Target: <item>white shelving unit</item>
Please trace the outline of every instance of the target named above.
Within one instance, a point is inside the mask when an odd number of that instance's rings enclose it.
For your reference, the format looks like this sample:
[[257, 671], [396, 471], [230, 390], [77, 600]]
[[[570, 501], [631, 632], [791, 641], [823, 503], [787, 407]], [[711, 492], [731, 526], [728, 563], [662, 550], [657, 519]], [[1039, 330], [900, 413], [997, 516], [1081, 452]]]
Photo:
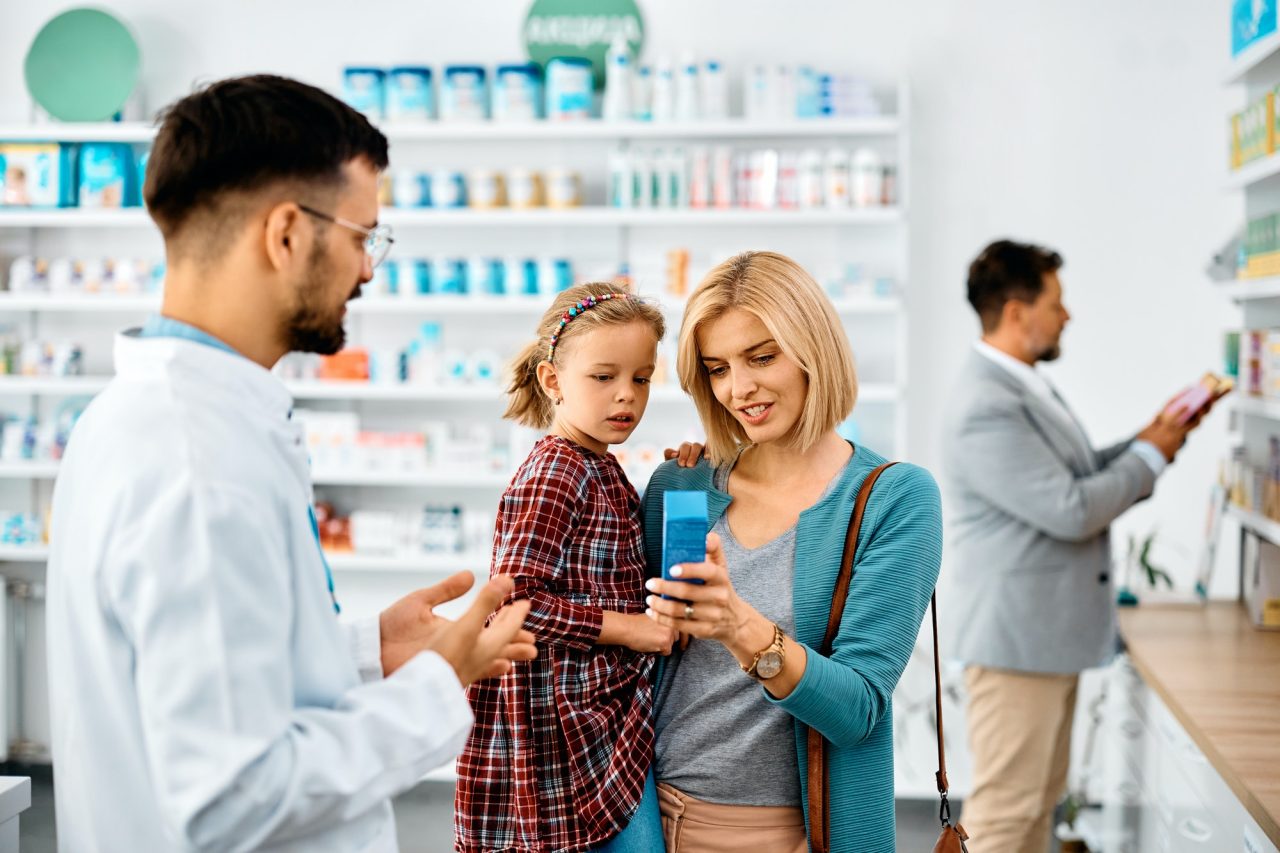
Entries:
[[1246, 48], [1231, 61], [1228, 71], [1223, 82], [1227, 85], [1256, 82], [1277, 76], [1271, 66], [1275, 65], [1280, 54], [1280, 32], [1276, 32], [1257, 41]]
[[[350, 315], [417, 314], [436, 316], [514, 316], [534, 320], [546, 309], [545, 301], [535, 298], [503, 298], [464, 296], [431, 296], [427, 297], [363, 297], [347, 304]], [[0, 292], [0, 312], [79, 313], [144, 313], [156, 311], [162, 303], [158, 295], [73, 294], [24, 293]], [[834, 299], [833, 304], [840, 315], [891, 315], [903, 311], [902, 300], [891, 297], [874, 297], [858, 299]], [[678, 319], [685, 306], [684, 301], [671, 298], [661, 298], [657, 301], [664, 311]]]
[[1230, 506], [1227, 513], [1239, 522], [1243, 528], [1274, 544], [1280, 545], [1280, 523], [1270, 519], [1260, 514], [1239, 506]]
[[1236, 411], [1244, 415], [1265, 419], [1274, 422], [1276, 426], [1280, 426], [1280, 401], [1261, 398], [1240, 396], [1233, 404]]
[[1215, 285], [1222, 295], [1240, 304], [1270, 300], [1280, 298], [1280, 278], [1275, 277], [1235, 280], [1231, 283]]
[[[1234, 59], [1223, 82], [1241, 91], [1240, 105], [1252, 102], [1280, 83], [1280, 32], [1259, 40]], [[1229, 400], [1236, 414], [1237, 437], [1250, 464], [1261, 465], [1268, 459], [1270, 436], [1280, 434], [1280, 401], [1263, 397], [1247, 396], [1241, 387]], [[1240, 215], [1246, 221], [1280, 210], [1280, 156], [1273, 155], [1232, 172], [1226, 180], [1225, 189], [1241, 194]], [[1280, 276], [1232, 281], [1214, 286], [1221, 294], [1237, 303], [1242, 312], [1243, 331], [1280, 327]], [[1246, 535], [1257, 535], [1280, 544], [1280, 525], [1244, 508], [1231, 506], [1227, 514], [1239, 524], [1242, 541]], [[1241, 377], [1247, 374], [1246, 353], [1241, 352]]]
[[[370, 554], [351, 552], [328, 552], [325, 557], [331, 569], [336, 572], [367, 573], [401, 573], [421, 575], [440, 575], [470, 570], [481, 576], [487, 576], [490, 557], [487, 553], [471, 554], [435, 554], [395, 555]], [[5, 562], [44, 563], [50, 558], [48, 545], [0, 545], [0, 560]]]
[[[895, 135], [902, 129], [902, 123], [893, 115], [854, 118], [790, 120], [762, 122], [734, 119], [660, 123], [628, 121], [608, 122], [599, 120], [575, 122], [454, 122], [384, 123], [379, 127], [391, 143], [579, 141], [584, 140], [622, 141], [635, 140], [801, 139]], [[0, 139], [16, 142], [119, 142], [141, 144], [151, 142], [156, 132], [152, 125], [137, 122], [19, 125], [0, 125]]]
[[[860, 226], [890, 225], [901, 221], [904, 213], [896, 207], [834, 210], [752, 210], [730, 209], [682, 210], [670, 209], [621, 209], [599, 205], [562, 209], [433, 209], [385, 208], [380, 215], [380, 221], [398, 228], [459, 227], [465, 228], [486, 227], [605, 227], [774, 226]], [[0, 210], [0, 228], [152, 228], [152, 222], [143, 209], [85, 210], [71, 208], [42, 210]]]
[[[426, 386], [395, 384], [383, 385], [360, 381], [309, 381], [284, 383], [297, 401], [326, 400], [357, 402], [368, 401], [461, 403], [466, 402], [505, 403], [503, 388], [495, 385]], [[35, 396], [64, 397], [98, 394], [111, 380], [106, 376], [48, 377], [0, 376], [0, 396]], [[901, 398], [901, 389], [894, 385], [872, 384], [859, 387], [859, 400], [863, 402], [891, 402]], [[678, 387], [661, 386], [651, 391], [650, 404], [684, 404], [688, 399]]]
[[[746, 248], [783, 250], [813, 270], [816, 263], [862, 263], [909, 289], [910, 90], [902, 83], [892, 91], [893, 115], [853, 119], [762, 122], [735, 120], [676, 123], [385, 124], [394, 168], [568, 166], [582, 172], [588, 206], [564, 210], [383, 209], [379, 217], [395, 228], [399, 257], [563, 256], [612, 267], [630, 264], [641, 293], [658, 299], [668, 319], [668, 344], [673, 345], [684, 306], [682, 298], [657, 294], [660, 274], [641, 275], [643, 262], [660, 271], [663, 251], [675, 246], [691, 251], [691, 286], [709, 263]], [[844, 210], [622, 209], [601, 206], [609, 151], [634, 146], [650, 149], [721, 143], [740, 149], [768, 147], [788, 149], [871, 146], [896, 167], [896, 206]], [[0, 289], [0, 325], [8, 325], [26, 339], [70, 339], [86, 345], [86, 376], [65, 378], [0, 376], [0, 412], [40, 412], [43, 419], [66, 399], [96, 394], [109, 382], [110, 336], [159, 308], [158, 295], [24, 293]], [[401, 347], [425, 320], [440, 322], [447, 346], [514, 348], [545, 309], [546, 298], [417, 297], [369, 296], [349, 303], [347, 329], [352, 344]], [[858, 419], [871, 446], [897, 459], [905, 456], [908, 311], [898, 297], [834, 300], [853, 340], [860, 371]], [[52, 257], [158, 257], [159, 242], [145, 210], [0, 210], [0, 283], [8, 273], [3, 260], [18, 254]], [[497, 386], [428, 387], [358, 383], [289, 382], [289, 390], [307, 408], [356, 410], [369, 429], [407, 430], [428, 420], [498, 425], [503, 398]], [[454, 503], [491, 514], [512, 472], [435, 471], [407, 472], [314, 470], [317, 497], [333, 501], [341, 511], [362, 508], [397, 510]], [[330, 555], [345, 615], [358, 615], [451, 571], [488, 572], [488, 553], [394, 556], [344, 553]], [[0, 125], [0, 141], [148, 143], [156, 131], [146, 124]], [[644, 425], [646, 446], [673, 446], [697, 427], [696, 411], [676, 385], [672, 363], [667, 384], [654, 388]], [[57, 462], [0, 462], [0, 506], [43, 512], [59, 469]], [[44, 570], [47, 547], [0, 547], [0, 562], [38, 577]], [[932, 796], [932, 779], [906, 783], [905, 795]], [[428, 774], [427, 779], [452, 781], [452, 766]]]

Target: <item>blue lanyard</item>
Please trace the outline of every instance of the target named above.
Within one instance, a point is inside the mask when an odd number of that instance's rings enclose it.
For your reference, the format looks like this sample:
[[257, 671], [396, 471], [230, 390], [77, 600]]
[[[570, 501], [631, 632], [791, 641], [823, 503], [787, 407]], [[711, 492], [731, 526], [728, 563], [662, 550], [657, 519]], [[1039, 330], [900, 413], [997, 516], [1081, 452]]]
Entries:
[[324, 568], [328, 588], [335, 614], [341, 614], [341, 608], [336, 599], [335, 588], [332, 572], [320, 543], [318, 523], [313, 506], [308, 506], [308, 513], [311, 526], [319, 551], [322, 564]]

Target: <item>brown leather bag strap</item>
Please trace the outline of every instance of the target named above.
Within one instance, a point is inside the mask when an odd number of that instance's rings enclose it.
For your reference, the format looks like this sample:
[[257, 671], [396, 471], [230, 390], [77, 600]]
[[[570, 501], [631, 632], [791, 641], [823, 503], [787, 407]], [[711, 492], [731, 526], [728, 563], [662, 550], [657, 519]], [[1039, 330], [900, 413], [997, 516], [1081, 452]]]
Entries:
[[859, 491], [847, 532], [840, 570], [834, 587], [832, 605], [824, 638], [820, 653], [828, 657], [832, 652], [834, 640], [838, 632], [853, 573], [857, 543], [865, 511], [876, 481], [889, 468], [898, 463], [890, 462], [878, 467], [868, 474]]
[[940, 660], [938, 630], [936, 595], [936, 590], [931, 597], [930, 609], [932, 618], [933, 640], [933, 657], [935, 688], [936, 728], [938, 751], [938, 769], [936, 777], [939, 792], [945, 804], [949, 788], [946, 771], [943, 725], [942, 691], [940, 673]]
[[[829, 824], [829, 793], [827, 763], [827, 742], [820, 732], [810, 726], [806, 734], [807, 770], [807, 795], [811, 853], [830, 853]], [[837, 577], [826, 631], [820, 653], [824, 656], [830, 656], [838, 630], [851, 583], [858, 539], [864, 515], [874, 484], [883, 472], [896, 463], [885, 463], [872, 471], [865, 479], [858, 494], [847, 531], [841, 566]]]
[[965, 843], [969, 837], [964, 827], [957, 822], [952, 824], [948, 793], [949, 785], [946, 771], [941, 680], [937, 611], [937, 596], [935, 591], [931, 597], [930, 607], [933, 632], [933, 656], [935, 691], [936, 728], [938, 751], [938, 769], [936, 777], [940, 799], [939, 819], [942, 825], [941, 835], [935, 849], [935, 853], [956, 853], [967, 853], [968, 849]]

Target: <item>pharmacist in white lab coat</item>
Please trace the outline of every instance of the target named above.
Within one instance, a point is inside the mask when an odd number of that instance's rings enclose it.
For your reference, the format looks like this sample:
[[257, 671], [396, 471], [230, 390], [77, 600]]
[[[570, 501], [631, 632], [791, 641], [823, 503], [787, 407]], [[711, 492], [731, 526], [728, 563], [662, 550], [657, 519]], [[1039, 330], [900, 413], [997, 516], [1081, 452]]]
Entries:
[[65, 851], [277, 850], [390, 852], [398, 847], [389, 799], [459, 752], [473, 720], [463, 688], [534, 655], [531, 636], [519, 629], [528, 603], [514, 604], [484, 625], [511, 586], [493, 580], [456, 624], [432, 615], [431, 607], [466, 592], [470, 576], [461, 575], [395, 603], [377, 619], [343, 625], [316, 533], [306, 447], [287, 390], [268, 369], [289, 350], [333, 352], [342, 346], [345, 304], [369, 278], [391, 238], [377, 223], [377, 173], [387, 165], [386, 139], [361, 116], [320, 90], [281, 77], [256, 77], [218, 82], [173, 105], [163, 119], [147, 168], [145, 200], [165, 239], [168, 272], [161, 315], [117, 338], [116, 376], [76, 425], [55, 491], [48, 587], [48, 640], [58, 840]]

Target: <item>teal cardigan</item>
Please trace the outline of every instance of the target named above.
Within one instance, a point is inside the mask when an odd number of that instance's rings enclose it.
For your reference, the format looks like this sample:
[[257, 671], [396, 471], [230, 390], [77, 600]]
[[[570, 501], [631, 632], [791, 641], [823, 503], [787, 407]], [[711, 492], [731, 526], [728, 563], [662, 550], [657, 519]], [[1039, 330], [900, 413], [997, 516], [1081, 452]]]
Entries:
[[[808, 647], [806, 671], [792, 693], [780, 701], [763, 695], [793, 716], [802, 797], [807, 798], [805, 727], [813, 726], [829, 740], [830, 823], [833, 853], [891, 853], [895, 850], [894, 773], [892, 693], [910, 657], [939, 573], [942, 543], [941, 509], [938, 487], [928, 471], [906, 463], [893, 466], [879, 478], [867, 507], [856, 553], [855, 572], [831, 659], [814, 652], [823, 640], [851, 513], [859, 490], [869, 472], [887, 460], [859, 446], [836, 487], [818, 503], [802, 512], [798, 521], [793, 592], [796, 639]], [[644, 495], [644, 512], [647, 561], [651, 575], [660, 575], [663, 493], [668, 490], [706, 490], [711, 526], [722, 516], [733, 498], [714, 488], [712, 467], [704, 461], [692, 469], [680, 469], [673, 460], [657, 468]]]

